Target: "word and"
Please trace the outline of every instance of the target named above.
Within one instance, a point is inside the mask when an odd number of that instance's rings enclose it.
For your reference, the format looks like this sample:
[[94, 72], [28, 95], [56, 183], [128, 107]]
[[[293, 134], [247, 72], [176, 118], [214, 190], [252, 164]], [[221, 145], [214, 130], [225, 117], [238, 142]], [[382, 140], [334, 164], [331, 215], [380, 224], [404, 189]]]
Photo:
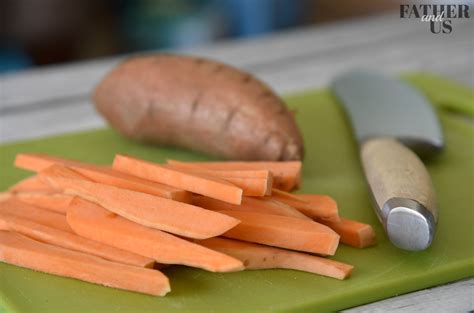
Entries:
[[414, 5], [402, 4], [400, 7], [400, 18], [416, 18], [423, 22], [430, 22], [430, 31], [435, 34], [440, 33], [450, 34], [453, 30], [452, 19], [465, 18], [470, 18], [469, 10], [469, 6], [464, 4], [460, 5], [454, 4], [441, 5], [437, 4], [428, 4]]

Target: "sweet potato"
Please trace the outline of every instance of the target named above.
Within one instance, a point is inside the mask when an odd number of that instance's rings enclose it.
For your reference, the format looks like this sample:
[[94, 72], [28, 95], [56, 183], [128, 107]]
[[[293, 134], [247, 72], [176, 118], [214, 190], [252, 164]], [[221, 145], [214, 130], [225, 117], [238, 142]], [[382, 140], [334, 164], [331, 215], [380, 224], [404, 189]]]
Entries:
[[57, 193], [53, 193], [31, 192], [20, 192], [13, 195], [21, 201], [35, 206], [53, 211], [60, 213], [65, 214], [74, 196]]
[[19, 266], [51, 274], [78, 279], [84, 281], [120, 289], [129, 290], [159, 296], [163, 296], [170, 291], [169, 279], [159, 271], [147, 268], [143, 268], [109, 261], [96, 256], [90, 255], [43, 243], [14, 232], [4, 231], [0, 231], [0, 261]]
[[239, 211], [218, 211], [238, 219], [242, 222], [222, 235], [222, 236], [230, 238], [253, 242], [277, 247], [325, 255], [334, 255], [339, 242], [340, 236], [327, 226], [308, 220], [283, 216]]
[[271, 193], [271, 197], [278, 200], [282, 200], [288, 199], [296, 201], [296, 202], [309, 204], [310, 202], [307, 200], [303, 199], [297, 195], [281, 190], [274, 188], [273, 188]]
[[54, 164], [40, 171], [38, 175], [42, 180], [50, 184], [54, 188], [59, 190], [63, 190], [63, 188], [59, 186], [53, 184], [48, 180], [43, 177], [48, 176], [52, 176], [70, 179], [87, 181], [91, 181], [91, 180], [80, 174], [76, 171], [64, 165], [58, 164]]
[[40, 224], [67, 232], [71, 233], [73, 232], [66, 220], [66, 215], [58, 213], [31, 205], [23, 202], [13, 196], [5, 201], [0, 202], [0, 212], [27, 219]]
[[228, 182], [219, 178], [189, 173], [184, 171], [171, 168], [152, 162], [124, 155], [117, 154], [114, 159], [113, 164], [113, 169], [130, 174], [146, 179], [166, 184], [192, 192], [235, 204], [240, 204], [242, 200], [243, 190]]
[[267, 170], [271, 172], [273, 177], [273, 187], [279, 189], [286, 191], [290, 191], [296, 188], [298, 188], [301, 182], [301, 175], [302, 161], [296, 161], [272, 162], [266, 161], [244, 162], [233, 161], [201, 162], [185, 162], [174, 160], [167, 160], [167, 164], [176, 168], [187, 170], [216, 170], [220, 171], [251, 170]]
[[[287, 204], [293, 207], [298, 210], [305, 215], [319, 221], [320, 220], [332, 221], [337, 222], [341, 220], [338, 214], [338, 208], [337, 204], [335, 200], [329, 196], [325, 195], [309, 194], [298, 194], [294, 196], [298, 196], [301, 200], [295, 200], [288, 197], [284, 197], [280, 196], [274, 197], [272, 194], [272, 198]], [[309, 203], [301, 202], [303, 201], [308, 201]]]
[[75, 232], [84, 237], [112, 246], [129, 251], [155, 259], [158, 263], [173, 264], [181, 264], [189, 266], [201, 268], [209, 271], [218, 272], [238, 271], [243, 269], [243, 264], [238, 260], [218, 252], [203, 247], [186, 240], [158, 230], [142, 226], [127, 220], [91, 202], [77, 198], [73, 202], [67, 214], [67, 220]]
[[287, 205], [286, 204], [271, 200], [270, 201], [257, 198], [248, 197], [244, 197], [241, 205], [235, 205], [207, 197], [196, 195], [193, 198], [193, 204], [200, 207], [210, 210], [217, 211], [221, 210], [238, 211], [252, 212], [256, 213], [269, 214], [292, 217], [304, 219], [311, 219], [292, 207]]
[[[75, 160], [68, 159], [37, 153], [19, 153], [15, 159], [15, 166], [19, 168], [36, 172], [40, 172], [45, 170], [52, 165], [60, 165], [68, 167], [92, 181], [131, 190], [142, 192], [167, 198], [183, 202], [190, 202], [191, 196], [189, 192], [166, 185], [143, 179], [122, 172], [116, 171], [109, 167], [86, 163]], [[45, 183], [41, 181], [37, 182], [33, 181], [26, 181], [15, 188], [29, 188], [34, 190], [41, 187]], [[32, 184], [38, 184], [38, 187]], [[48, 184], [46, 187], [51, 188]]]
[[376, 237], [375, 232], [371, 225], [362, 223], [360, 222], [343, 218], [340, 218], [340, 222], [334, 221], [329, 221], [321, 219], [317, 221], [327, 226], [332, 229], [340, 235], [340, 241], [345, 244], [358, 248], [363, 248], [371, 246], [376, 244]]
[[238, 224], [239, 221], [231, 217], [188, 204], [139, 192], [119, 188], [103, 184], [83, 180], [69, 179], [61, 177], [51, 176], [46, 177], [53, 184], [62, 188], [66, 194], [78, 196], [100, 205], [108, 210], [124, 217], [130, 220], [148, 227], [155, 228], [190, 238], [203, 239], [219, 235]]
[[11, 187], [10, 186], [9, 191], [13, 193], [20, 192], [57, 192], [57, 190], [52, 187], [47, 183], [42, 180], [39, 176], [35, 175], [20, 181]]
[[234, 257], [240, 260], [244, 263], [246, 269], [272, 269], [276, 268], [291, 269], [313, 273], [342, 280], [350, 276], [354, 266], [333, 260], [309, 254], [272, 247], [236, 240], [218, 237], [208, 239], [197, 242], [201, 245]]
[[292, 113], [287, 109], [281, 99], [266, 85], [252, 76], [237, 69], [214, 61], [194, 57], [165, 54], [133, 57], [114, 68], [98, 85], [93, 95], [93, 100], [97, 109], [113, 127], [126, 136], [140, 141], [179, 146], [232, 159], [251, 160], [300, 160], [303, 155], [303, 140]]
[[10, 192], [0, 192], [0, 202], [1, 202], [5, 201], [11, 198], [12, 197], [12, 193]]
[[27, 218], [16, 216], [0, 210], [0, 229], [16, 232], [42, 242], [56, 246], [97, 256], [112, 261], [120, 263], [143, 267], [153, 268], [155, 263], [153, 259], [137, 254], [81, 237], [75, 234], [41, 224]]
[[[261, 196], [270, 195], [272, 191], [273, 181], [273, 174], [268, 170], [231, 170], [227, 171], [223, 170], [195, 169], [185, 169], [186, 172], [194, 173], [206, 176], [219, 178], [229, 182], [240, 188], [242, 188], [244, 196]], [[173, 168], [173, 166], [168, 164], [167, 167]]]

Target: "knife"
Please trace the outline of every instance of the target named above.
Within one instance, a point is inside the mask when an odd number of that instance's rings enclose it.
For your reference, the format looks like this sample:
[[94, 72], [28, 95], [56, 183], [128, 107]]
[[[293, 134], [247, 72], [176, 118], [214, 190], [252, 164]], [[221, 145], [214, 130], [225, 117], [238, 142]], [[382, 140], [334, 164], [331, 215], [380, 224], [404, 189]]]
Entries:
[[427, 169], [414, 151], [425, 156], [440, 151], [443, 147], [443, 136], [436, 116], [426, 98], [412, 87], [398, 80], [386, 77], [369, 71], [357, 70], [340, 75], [332, 83], [332, 90], [345, 108], [352, 123], [353, 129], [360, 146], [360, 155], [366, 178], [374, 199], [374, 209], [390, 240], [396, 247], [413, 251], [423, 250], [429, 247], [434, 237], [438, 217], [434, 189]]

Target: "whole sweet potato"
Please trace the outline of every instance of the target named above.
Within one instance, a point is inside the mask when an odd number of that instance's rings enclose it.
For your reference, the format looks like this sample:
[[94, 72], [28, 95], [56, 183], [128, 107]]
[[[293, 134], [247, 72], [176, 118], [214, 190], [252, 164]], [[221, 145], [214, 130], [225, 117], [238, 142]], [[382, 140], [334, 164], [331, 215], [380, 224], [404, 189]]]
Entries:
[[249, 74], [232, 67], [213, 61], [194, 57], [165, 54], [135, 57], [125, 61], [112, 70], [98, 85], [93, 96], [93, 100], [99, 112], [103, 114], [110, 124], [128, 137], [141, 141], [179, 146], [232, 159], [249, 160], [300, 160], [303, 155], [303, 141], [292, 114], [285, 106], [280, 98], [267, 86]]

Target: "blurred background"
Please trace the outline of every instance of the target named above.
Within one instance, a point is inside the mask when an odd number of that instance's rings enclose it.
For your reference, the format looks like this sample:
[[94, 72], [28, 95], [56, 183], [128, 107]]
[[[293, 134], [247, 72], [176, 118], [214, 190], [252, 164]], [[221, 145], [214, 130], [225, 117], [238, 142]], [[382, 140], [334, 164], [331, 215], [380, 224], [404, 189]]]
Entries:
[[204, 44], [228, 38], [237, 38], [257, 36], [271, 32], [314, 24], [323, 24], [333, 21], [399, 10], [399, 1], [359, 0], [336, 1], [332, 0], [139, 0], [90, 0], [76, 1], [54, 0], [1, 0], [0, 11], [2, 15], [2, 26], [0, 32], [0, 73], [16, 71], [31, 67], [68, 62], [146, 50], [178, 48]]

